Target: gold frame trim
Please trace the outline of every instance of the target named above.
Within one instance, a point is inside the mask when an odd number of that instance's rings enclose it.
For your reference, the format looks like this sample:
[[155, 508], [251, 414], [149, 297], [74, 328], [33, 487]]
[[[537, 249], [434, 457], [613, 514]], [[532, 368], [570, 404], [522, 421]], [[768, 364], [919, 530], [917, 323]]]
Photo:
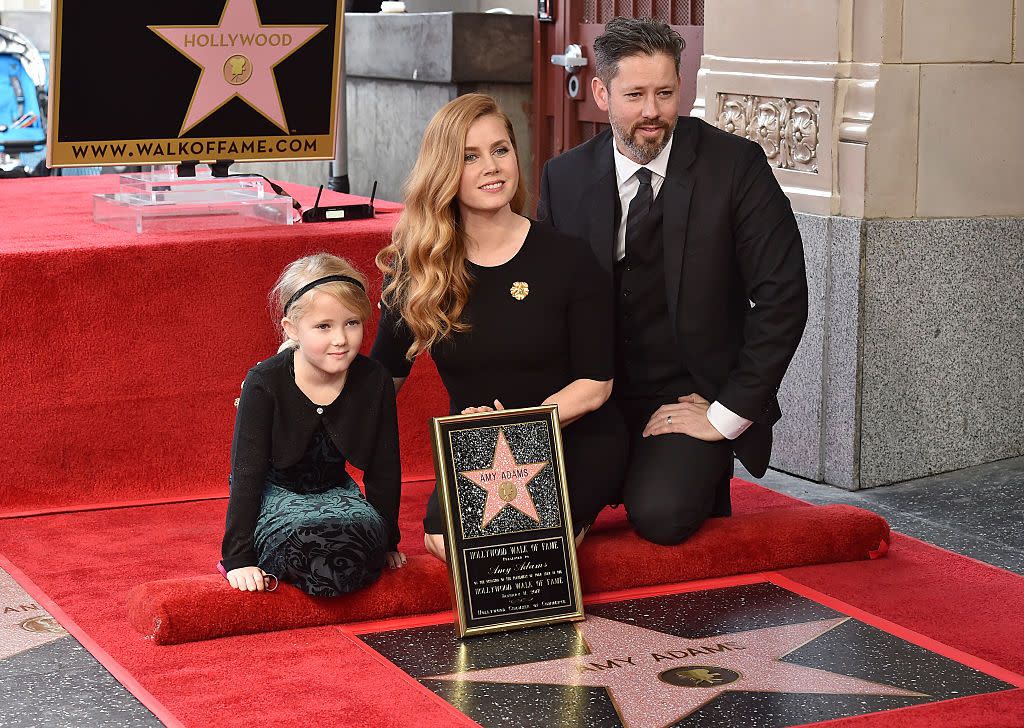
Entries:
[[[574, 532], [569, 504], [568, 487], [557, 404], [536, 407], [512, 409], [469, 415], [454, 415], [432, 419], [431, 424], [433, 457], [443, 521], [449, 583], [454, 610], [456, 631], [458, 638], [584, 619], [583, 605]], [[562, 501], [560, 534], [565, 540], [568, 563], [568, 574], [573, 580], [569, 590], [575, 600], [576, 609], [561, 615], [508, 620], [495, 624], [473, 627], [468, 625], [470, 611], [462, 593], [463, 569], [461, 565], [462, 553], [453, 555], [453, 546], [456, 542], [456, 535], [452, 503], [449, 497], [450, 480], [442, 456], [444, 449], [443, 427], [451, 423], [469, 421], [484, 423], [525, 416], [533, 415], [547, 419], [552, 434], [553, 462], [559, 482], [558, 486]]]

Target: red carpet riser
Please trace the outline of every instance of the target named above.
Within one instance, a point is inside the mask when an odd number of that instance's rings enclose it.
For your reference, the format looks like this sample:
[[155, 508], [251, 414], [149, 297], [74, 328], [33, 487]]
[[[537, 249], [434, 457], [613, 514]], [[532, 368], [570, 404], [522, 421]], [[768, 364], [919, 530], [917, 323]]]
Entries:
[[[370, 292], [379, 291], [380, 279], [372, 258], [388, 243], [399, 205], [377, 201], [377, 219], [328, 224], [136, 235], [91, 223], [91, 194], [116, 188], [114, 176], [6, 181], [0, 201], [0, 309], [4, 314], [5, 334], [0, 353], [3, 396], [0, 406], [5, 438], [0, 454], [4, 482], [0, 492], [0, 515], [105, 505], [226, 495], [234, 400], [247, 369], [276, 350], [279, 340], [267, 306], [267, 293], [285, 264], [303, 255], [326, 250], [348, 257], [370, 278]], [[416, 397], [402, 396], [401, 411], [407, 477], [423, 477], [431, 472], [426, 426], [429, 417], [447, 413], [447, 398], [435, 386], [424, 386]], [[437, 380], [431, 362], [418, 364], [409, 384]], [[305, 204], [312, 204], [315, 189], [286, 185]], [[325, 191], [323, 203], [365, 201]], [[375, 332], [375, 322], [369, 322], [363, 349], [368, 352]], [[411, 463], [427, 463], [417, 471]]]
[[[850, 506], [782, 508], [770, 511], [739, 513], [731, 518], [710, 520], [694, 537], [678, 547], [662, 547], [640, 539], [632, 532], [621, 509], [607, 512], [588, 536], [587, 547], [580, 550], [580, 577], [586, 593], [590, 593], [763, 571], [799, 565], [864, 559], [880, 556], [887, 550], [890, 534], [884, 518]], [[403, 498], [405, 543], [410, 563], [359, 593], [336, 599], [314, 599], [285, 584], [272, 594], [254, 595], [226, 589], [220, 574], [159, 580], [138, 585], [128, 593], [128, 617], [133, 628], [158, 644], [173, 644], [232, 635], [421, 614], [450, 608], [448, 575], [442, 563], [422, 551], [422, 528], [416, 519], [422, 513], [433, 482], [408, 484]], [[736, 480], [736, 493], [745, 492], [756, 502], [759, 487]]]

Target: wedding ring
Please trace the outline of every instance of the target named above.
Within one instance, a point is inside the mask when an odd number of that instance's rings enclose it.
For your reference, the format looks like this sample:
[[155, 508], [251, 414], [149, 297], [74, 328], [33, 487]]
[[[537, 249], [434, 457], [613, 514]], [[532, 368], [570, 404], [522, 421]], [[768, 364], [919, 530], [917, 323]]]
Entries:
[[669, 415], [666, 420], [668, 425], [671, 425], [672, 423], [672, 417], [673, 416]]
[[268, 592], [272, 592], [276, 590], [279, 585], [279, 581], [277, 576], [273, 574], [265, 573], [264, 577], [266, 590]]

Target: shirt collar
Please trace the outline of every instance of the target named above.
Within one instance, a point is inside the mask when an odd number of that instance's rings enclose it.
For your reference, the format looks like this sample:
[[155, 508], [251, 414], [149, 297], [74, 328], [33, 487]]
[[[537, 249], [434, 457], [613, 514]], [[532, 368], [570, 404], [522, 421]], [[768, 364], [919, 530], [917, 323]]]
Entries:
[[656, 158], [646, 165], [639, 165], [621, 153], [613, 138], [613, 153], [618, 187], [631, 178], [641, 166], [645, 166], [663, 179], [667, 176], [667, 167], [674, 137], [674, 132], [665, 147]]

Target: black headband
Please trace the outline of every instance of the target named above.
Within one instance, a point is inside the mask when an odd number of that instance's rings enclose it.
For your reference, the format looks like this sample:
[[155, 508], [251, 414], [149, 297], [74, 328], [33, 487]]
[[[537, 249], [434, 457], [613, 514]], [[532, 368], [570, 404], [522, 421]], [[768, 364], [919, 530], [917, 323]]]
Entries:
[[330, 282], [343, 282], [352, 284], [356, 286], [365, 293], [365, 287], [361, 282], [354, 278], [343, 275], [330, 275], [315, 280], [303, 286], [291, 296], [285, 305], [283, 313], [286, 317], [291, 306], [306, 293], [315, 287], [322, 284]]

